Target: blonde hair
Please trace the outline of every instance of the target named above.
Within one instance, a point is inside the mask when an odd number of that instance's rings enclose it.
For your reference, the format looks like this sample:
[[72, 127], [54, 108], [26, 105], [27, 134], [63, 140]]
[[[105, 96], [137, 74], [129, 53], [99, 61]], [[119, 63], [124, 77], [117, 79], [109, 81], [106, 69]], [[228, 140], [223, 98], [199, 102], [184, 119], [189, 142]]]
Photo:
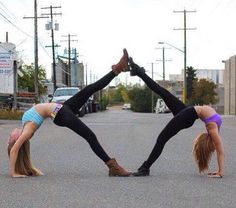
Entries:
[[199, 171], [199, 173], [203, 172], [206, 170], [208, 170], [210, 160], [212, 155], [215, 150], [215, 148], [212, 139], [208, 133], [200, 133], [202, 134], [198, 135], [194, 141], [193, 146], [193, 156], [198, 167]]
[[[18, 175], [19, 174], [30, 176], [37, 176], [42, 175], [42, 172], [33, 166], [30, 155], [30, 144], [29, 140], [28, 140], [24, 142], [20, 148], [18, 154], [15, 166], [15, 171]], [[10, 153], [11, 149], [15, 143], [15, 141], [12, 141], [8, 143], [8, 155], [10, 158]]]

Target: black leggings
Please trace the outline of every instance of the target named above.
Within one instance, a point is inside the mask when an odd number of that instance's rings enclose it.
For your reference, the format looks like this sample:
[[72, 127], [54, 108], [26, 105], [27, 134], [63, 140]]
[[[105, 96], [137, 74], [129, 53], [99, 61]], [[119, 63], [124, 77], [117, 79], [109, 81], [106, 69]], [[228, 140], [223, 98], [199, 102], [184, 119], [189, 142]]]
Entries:
[[195, 107], [188, 107], [182, 102], [167, 90], [159, 85], [148, 76], [147, 74], [143, 73], [139, 73], [138, 76], [145, 82], [147, 86], [157, 94], [160, 95], [174, 116], [165, 127], [161, 132], [158, 137], [155, 145], [146, 162], [145, 163], [145, 167], [149, 169], [152, 165], [158, 158], [162, 152], [163, 149], [167, 141], [179, 132], [180, 130], [191, 127], [195, 121], [198, 117], [198, 116], [194, 108]]
[[96, 135], [91, 131], [89, 127], [84, 124], [76, 115], [78, 111], [78, 109], [82, 107], [91, 95], [107, 86], [116, 75], [115, 73], [111, 71], [106, 75], [102, 78], [96, 82], [87, 86], [72, 97], [65, 102], [63, 106], [59, 111], [56, 116], [54, 120], [54, 123], [59, 126], [63, 126], [67, 127], [75, 132], [86, 140], [89, 144], [95, 154], [102, 160], [106, 163], [106, 162], [110, 160], [110, 158], [100, 144], [97, 139]]

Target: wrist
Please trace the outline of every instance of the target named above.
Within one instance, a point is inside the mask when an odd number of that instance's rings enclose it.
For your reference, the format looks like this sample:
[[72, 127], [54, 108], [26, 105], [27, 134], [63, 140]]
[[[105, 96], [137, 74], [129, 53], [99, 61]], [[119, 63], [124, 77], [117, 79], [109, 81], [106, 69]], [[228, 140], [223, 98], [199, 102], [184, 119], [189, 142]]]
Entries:
[[224, 171], [222, 170], [218, 170], [218, 174], [221, 176], [225, 175], [224, 174]]
[[16, 174], [16, 172], [11, 170], [10, 170], [9, 174], [12, 176]]

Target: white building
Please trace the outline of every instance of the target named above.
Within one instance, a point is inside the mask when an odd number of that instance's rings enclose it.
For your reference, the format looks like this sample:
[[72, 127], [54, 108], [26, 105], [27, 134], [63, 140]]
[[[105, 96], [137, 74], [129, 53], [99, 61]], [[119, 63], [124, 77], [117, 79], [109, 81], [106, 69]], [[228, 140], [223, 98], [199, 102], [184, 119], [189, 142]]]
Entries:
[[226, 114], [232, 115], [236, 115], [236, 55], [229, 58], [229, 59], [225, 61], [225, 76], [224, 87], [225, 91], [224, 102], [225, 107], [224, 112]]
[[16, 47], [13, 43], [5, 42], [4, 43], [0, 43], [0, 93], [9, 94], [13, 94], [14, 88], [14, 82], [13, 63], [15, 59], [16, 61]]
[[[74, 86], [83, 88], [84, 86], [84, 67], [83, 63], [79, 63], [76, 59], [71, 62], [71, 66], [70, 79], [71, 86]], [[67, 60], [65, 61], [60, 58], [57, 58], [58, 62], [56, 64], [56, 85], [57, 87], [61, 87], [68, 86], [68, 62]]]
[[216, 84], [223, 84], [224, 74], [224, 70], [218, 69], [197, 69], [197, 70], [196, 74], [198, 79], [205, 79], [213, 81]]
[[[225, 112], [224, 108], [225, 104], [224, 91], [224, 71], [226, 70], [216, 69], [197, 69], [196, 72], [196, 77], [199, 79], [206, 79], [210, 81], [213, 81], [217, 86], [216, 93], [217, 91], [218, 99], [218, 103], [213, 106], [219, 113], [223, 113]], [[170, 74], [169, 77], [170, 81], [177, 82], [183, 82], [183, 69], [181, 74]], [[180, 92], [177, 94], [181, 95]]]
[[[196, 69], [196, 77], [199, 79], [206, 79], [212, 81], [216, 84], [223, 84], [224, 82], [224, 70], [220, 69]], [[170, 74], [169, 77], [170, 81], [183, 81], [183, 69], [181, 74]]]

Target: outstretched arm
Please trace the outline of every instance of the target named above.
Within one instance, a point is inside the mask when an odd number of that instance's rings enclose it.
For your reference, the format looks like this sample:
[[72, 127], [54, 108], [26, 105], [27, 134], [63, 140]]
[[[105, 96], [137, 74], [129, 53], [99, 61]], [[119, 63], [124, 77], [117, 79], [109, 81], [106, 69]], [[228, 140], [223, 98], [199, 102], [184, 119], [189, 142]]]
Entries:
[[13, 177], [25, 177], [27, 176], [16, 173], [15, 167], [17, 158], [18, 157], [18, 153], [21, 147], [24, 142], [32, 137], [34, 133], [35, 129], [36, 128], [30, 128], [31, 125], [26, 124], [22, 132], [22, 133], [16, 141], [12, 148], [11, 147], [10, 154], [9, 171], [10, 171], [9, 174]]
[[220, 137], [217, 125], [214, 123], [210, 123], [207, 127], [209, 133], [213, 141], [215, 148], [217, 156], [218, 170], [215, 172], [207, 174], [211, 177], [222, 177], [224, 174], [224, 149], [221, 137]]

